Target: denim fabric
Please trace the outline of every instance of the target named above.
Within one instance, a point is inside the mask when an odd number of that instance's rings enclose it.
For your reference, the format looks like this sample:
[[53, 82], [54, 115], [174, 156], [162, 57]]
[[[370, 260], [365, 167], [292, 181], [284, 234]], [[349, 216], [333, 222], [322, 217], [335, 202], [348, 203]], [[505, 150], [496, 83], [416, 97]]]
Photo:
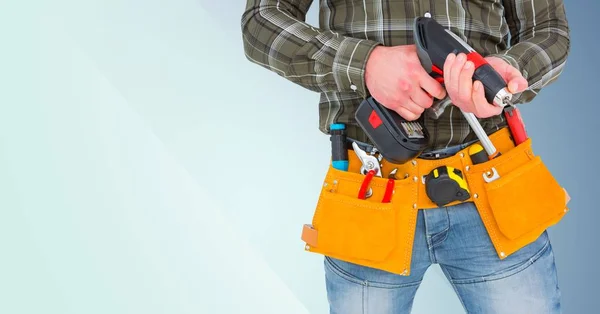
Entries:
[[327, 293], [331, 314], [397, 314], [410, 313], [415, 295], [421, 281], [428, 267], [434, 263], [439, 264], [463, 305], [467, 313], [478, 314], [550, 314], [561, 313], [560, 300], [560, 293], [552, 248], [547, 233], [543, 233], [537, 240], [502, 260], [499, 259], [474, 204], [469, 202], [453, 206], [432, 209], [420, 210], [418, 214], [410, 276], [401, 276], [328, 257], [324, 261]]

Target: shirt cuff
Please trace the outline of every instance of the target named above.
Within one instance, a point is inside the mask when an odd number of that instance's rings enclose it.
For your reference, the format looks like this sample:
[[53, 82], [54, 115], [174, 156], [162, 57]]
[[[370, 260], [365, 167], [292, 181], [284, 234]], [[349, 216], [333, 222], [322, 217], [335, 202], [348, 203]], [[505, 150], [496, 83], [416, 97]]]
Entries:
[[347, 37], [341, 41], [333, 62], [333, 73], [339, 92], [356, 92], [360, 97], [367, 98], [368, 92], [365, 81], [365, 69], [367, 61], [373, 49], [382, 44], [378, 42], [370, 40]]

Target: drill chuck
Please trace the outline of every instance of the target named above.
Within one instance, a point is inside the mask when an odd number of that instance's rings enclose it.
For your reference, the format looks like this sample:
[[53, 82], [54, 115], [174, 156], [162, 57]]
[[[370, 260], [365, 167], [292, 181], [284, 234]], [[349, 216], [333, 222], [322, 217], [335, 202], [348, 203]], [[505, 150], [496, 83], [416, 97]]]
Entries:
[[511, 105], [512, 97], [513, 95], [506, 89], [508, 88], [502, 88], [502, 89], [498, 91], [494, 98], [494, 104], [498, 106], [503, 107], [510, 105]]
[[488, 103], [501, 107], [505, 107], [512, 98], [512, 94], [508, 91], [507, 86], [505, 81], [495, 69], [480, 55], [476, 52], [472, 52], [466, 56], [475, 62], [476, 69], [472, 80], [477, 80], [481, 82], [484, 87], [485, 95]]

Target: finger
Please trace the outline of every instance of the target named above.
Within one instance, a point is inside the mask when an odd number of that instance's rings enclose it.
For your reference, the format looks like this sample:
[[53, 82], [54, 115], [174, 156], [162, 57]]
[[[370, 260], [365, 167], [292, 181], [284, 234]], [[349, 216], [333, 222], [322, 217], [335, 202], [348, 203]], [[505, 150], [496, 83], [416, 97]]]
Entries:
[[424, 108], [420, 106], [411, 99], [406, 99], [397, 107], [402, 108], [403, 108], [409, 111], [418, 116], [422, 114], [424, 110]]
[[514, 78], [522, 76], [522, 75], [519, 70], [509, 64], [505, 62], [503, 65], [505, 66], [500, 70], [502, 75], [502, 76], [505, 80], [507, 82], [513, 79]]
[[473, 83], [474, 65], [471, 61], [467, 61], [459, 75], [458, 90], [458, 96], [461, 101], [468, 103], [472, 103], [472, 91]]
[[465, 53], [460, 53], [456, 58], [456, 59], [452, 66], [450, 76], [450, 85], [452, 85], [448, 88], [451, 93], [456, 94], [455, 98], [456, 97], [458, 92], [459, 78], [465, 62], [467, 57], [463, 54]]
[[450, 73], [456, 59], [456, 55], [452, 53], [447, 56], [447, 57], [444, 63], [443, 73], [445, 86], [446, 90], [447, 92], [449, 87], [448, 83], [451, 83], [450, 78]]
[[433, 98], [420, 88], [417, 88], [411, 97], [412, 102], [418, 106], [425, 109], [430, 107], [433, 103]]
[[420, 75], [418, 84], [425, 92], [434, 97], [438, 99], [442, 99], [446, 97], [446, 92], [443, 86], [425, 71]]
[[484, 87], [480, 81], [475, 81], [473, 84], [473, 91], [472, 98], [474, 105], [476, 109], [474, 113], [478, 118], [486, 118], [498, 115], [502, 112], [503, 108], [498, 106], [493, 105], [488, 103], [487, 99], [485, 97]]
[[510, 80], [508, 84], [508, 88], [509, 92], [514, 93], [518, 93], [524, 91], [528, 86], [528, 81], [524, 78], [521, 76], [514, 78]]
[[506, 66], [502, 70], [502, 76], [506, 83], [507, 81], [508, 88], [511, 93], [515, 93], [520, 92], [527, 88], [528, 83], [526, 79], [525, 79], [520, 71], [506, 62]]
[[403, 107], [398, 107], [395, 111], [401, 116], [408, 121], [413, 121], [418, 119], [420, 115], [421, 114], [416, 114], [407, 109]]

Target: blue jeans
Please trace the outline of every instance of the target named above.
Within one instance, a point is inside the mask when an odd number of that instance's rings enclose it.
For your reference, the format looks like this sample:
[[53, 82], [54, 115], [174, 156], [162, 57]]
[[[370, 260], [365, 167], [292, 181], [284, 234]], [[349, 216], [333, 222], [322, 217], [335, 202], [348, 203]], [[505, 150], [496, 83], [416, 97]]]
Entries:
[[[550, 314], [561, 313], [560, 300], [560, 293], [552, 248], [547, 233], [543, 233], [537, 240], [502, 260], [499, 259], [474, 204], [469, 202], [447, 207], [420, 210], [418, 214], [410, 276], [402, 276], [379, 270], [350, 263], [329, 257], [325, 257], [325, 266], [326, 288], [331, 314], [399, 314], [410, 313], [415, 295], [426, 271], [434, 263], [438, 263], [445, 275], [452, 285], [466, 312], [474, 314]], [[461, 149], [454, 147], [445, 151]]]

